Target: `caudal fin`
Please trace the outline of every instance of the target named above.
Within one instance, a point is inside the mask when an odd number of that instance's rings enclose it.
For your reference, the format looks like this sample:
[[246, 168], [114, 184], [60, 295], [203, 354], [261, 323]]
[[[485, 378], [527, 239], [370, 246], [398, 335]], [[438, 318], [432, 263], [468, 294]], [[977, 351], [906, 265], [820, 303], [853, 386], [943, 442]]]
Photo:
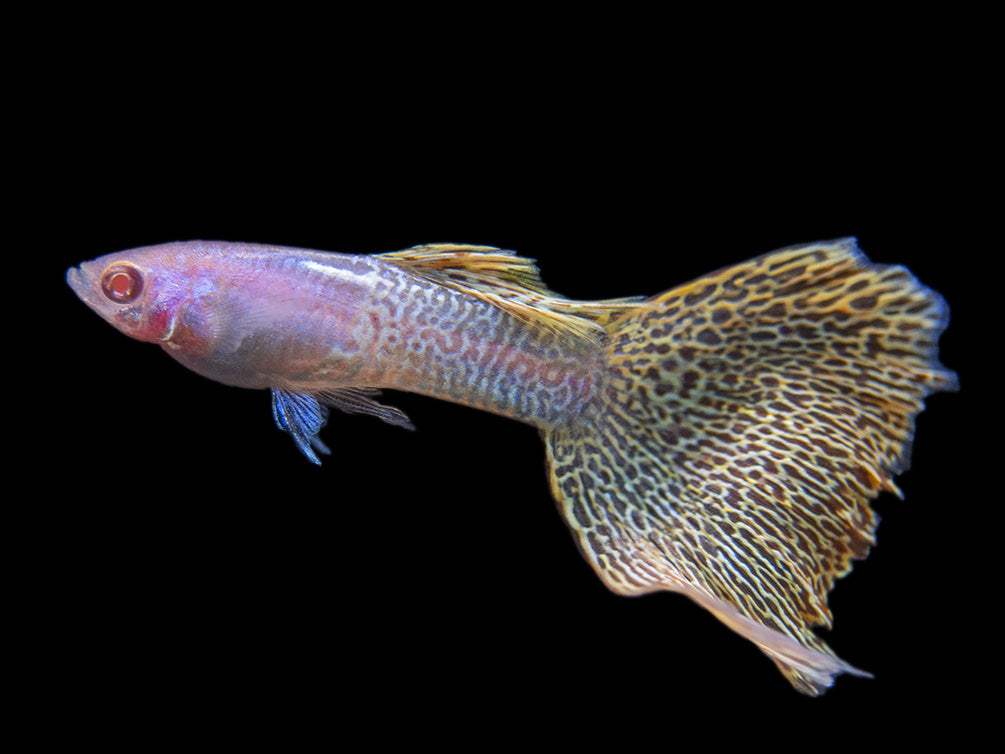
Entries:
[[689, 596], [768, 654], [798, 690], [813, 695], [823, 692], [840, 672], [862, 673], [838, 659], [813, 632], [814, 625], [830, 626], [827, 592], [872, 546], [876, 519], [868, 501], [882, 490], [898, 492], [892, 477], [907, 467], [916, 416], [929, 392], [956, 389], [956, 376], [937, 362], [937, 338], [949, 320], [945, 302], [902, 267], [870, 264], [852, 239], [782, 249], [656, 296], [609, 325], [608, 374], [599, 418], [591, 423], [551, 430], [546, 438], [553, 493], [585, 556], [610, 589], [626, 595], [669, 589]]

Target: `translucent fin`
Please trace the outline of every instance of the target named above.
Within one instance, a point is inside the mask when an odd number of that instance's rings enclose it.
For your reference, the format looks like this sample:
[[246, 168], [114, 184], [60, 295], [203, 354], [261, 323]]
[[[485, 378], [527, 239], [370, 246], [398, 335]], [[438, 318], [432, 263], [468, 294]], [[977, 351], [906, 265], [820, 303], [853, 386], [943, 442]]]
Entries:
[[797, 689], [809, 695], [818, 695], [822, 690], [831, 687], [836, 676], [845, 673], [861, 677], [872, 678], [871, 674], [858, 669], [839, 659], [831, 653], [811, 648], [790, 637], [745, 616], [731, 604], [689, 588], [681, 590], [733, 630], [759, 647], [763, 652], [776, 661], [783, 673], [787, 674]]
[[413, 430], [414, 426], [403, 412], [396, 408], [383, 405], [373, 399], [381, 392], [371, 388], [345, 388], [324, 390], [314, 394], [302, 393], [275, 387], [271, 390], [272, 398], [272, 413], [278, 427], [292, 436], [299, 449], [313, 464], [321, 465], [315, 451], [328, 456], [331, 451], [317, 436], [321, 429], [326, 425], [329, 413], [325, 404], [348, 413], [359, 413], [375, 416], [390, 424]]
[[896, 491], [892, 476], [907, 467], [916, 416], [927, 393], [956, 389], [956, 376], [937, 363], [937, 339], [949, 319], [944, 301], [903, 268], [870, 264], [851, 239], [782, 249], [659, 295], [613, 324], [607, 349], [608, 373], [601, 416], [596, 422], [552, 431], [546, 438], [553, 493], [584, 554], [610, 589], [627, 595], [666, 590], [687, 594], [766, 652], [798, 690], [812, 695], [824, 691], [837, 673], [860, 672], [837, 659], [812, 627], [831, 624], [826, 595], [855, 559], [867, 557], [877, 520], [868, 502], [882, 490]]
[[317, 394], [320, 400], [332, 407], [347, 413], [360, 413], [374, 416], [390, 424], [412, 430], [416, 429], [405, 413], [396, 408], [384, 405], [373, 399], [380, 394], [380, 390], [373, 388], [340, 388], [322, 391]]
[[291, 435], [300, 451], [314, 464], [320, 465], [320, 461], [314, 450], [326, 455], [331, 452], [316, 436], [326, 423], [328, 412], [313, 395], [298, 393], [274, 387], [271, 391], [273, 417], [278, 427]]
[[641, 301], [638, 297], [597, 301], [573, 301], [550, 291], [542, 281], [533, 259], [517, 256], [514, 252], [485, 246], [471, 246], [452, 244], [428, 244], [397, 252], [379, 255], [383, 259], [431, 281], [477, 297], [519, 318], [558, 333], [592, 340], [598, 344], [605, 332], [605, 325], [613, 319], [637, 307]]

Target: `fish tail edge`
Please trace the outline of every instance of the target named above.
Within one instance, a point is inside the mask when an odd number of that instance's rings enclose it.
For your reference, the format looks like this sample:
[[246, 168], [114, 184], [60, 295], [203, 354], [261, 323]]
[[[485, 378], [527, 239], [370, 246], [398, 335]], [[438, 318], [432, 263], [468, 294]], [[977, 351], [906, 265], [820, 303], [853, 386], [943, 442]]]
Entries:
[[771, 657], [797, 690], [812, 695], [822, 693], [840, 673], [869, 676], [836, 657], [812, 628], [831, 624], [827, 593], [871, 548], [878, 519], [868, 502], [882, 491], [897, 491], [891, 477], [907, 468], [915, 421], [929, 393], [958, 387], [956, 376], [937, 362], [937, 339], [948, 322], [947, 304], [902, 267], [871, 264], [851, 239], [781, 249], [660, 294], [610, 324], [607, 348], [608, 363], [600, 410], [595, 421], [550, 430], [545, 436], [553, 495], [585, 558], [612, 592], [631, 595], [663, 590], [686, 594]]

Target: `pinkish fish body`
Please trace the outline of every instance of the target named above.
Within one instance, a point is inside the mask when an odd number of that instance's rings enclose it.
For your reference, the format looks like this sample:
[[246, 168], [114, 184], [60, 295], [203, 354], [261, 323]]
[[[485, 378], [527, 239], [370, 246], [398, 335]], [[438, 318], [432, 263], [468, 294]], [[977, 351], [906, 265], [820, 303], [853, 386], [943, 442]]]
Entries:
[[[309, 426], [324, 424], [323, 404], [375, 414], [394, 424], [411, 426], [399, 411], [377, 404], [370, 395], [374, 389], [393, 388], [457, 402], [548, 428], [586, 410], [595, 400], [601, 361], [593, 337], [567, 338], [458, 288], [438, 283], [410, 268], [408, 259], [425, 257], [433, 263], [464, 261], [463, 255], [475, 255], [483, 263], [499, 255], [484, 247], [452, 247], [441, 260], [445, 247], [426, 247], [401, 256], [357, 256], [269, 246], [194, 242], [145, 248], [98, 259], [68, 273], [68, 280], [77, 293], [115, 326], [139, 340], [158, 343], [175, 359], [201, 375], [231, 386], [274, 390], [279, 426], [291, 430], [279, 418], [290, 402], [314, 416]], [[136, 274], [135, 299], [109, 312], [99, 284], [102, 271], [121, 265], [120, 280]], [[313, 434], [301, 438], [294, 432], [302, 451], [315, 463], [319, 462], [309, 445], [322, 449]]]
[[801, 692], [819, 694], [839, 672], [862, 674], [833, 655], [811, 627], [830, 624], [825, 595], [854, 559], [867, 555], [876, 522], [867, 502], [882, 489], [895, 490], [891, 476], [906, 466], [915, 415], [930, 391], [955, 388], [955, 376], [938, 364], [934, 345], [948, 318], [944, 302], [902, 268], [873, 265], [848, 240], [781, 249], [646, 300], [570, 301], [545, 288], [532, 261], [491, 247], [430, 245], [391, 254], [358, 256], [280, 247], [210, 242], [164, 244], [107, 255], [67, 271], [67, 281], [81, 299], [116, 328], [141, 341], [154, 342], [193, 372], [232, 386], [271, 390], [274, 419], [314, 464], [327, 449], [317, 437], [331, 406], [411, 428], [406, 415], [374, 399], [381, 387], [415, 392], [501, 414], [540, 427], [547, 447], [553, 493], [586, 558], [611, 590], [628, 595], [666, 589], [686, 594], [764, 650]]

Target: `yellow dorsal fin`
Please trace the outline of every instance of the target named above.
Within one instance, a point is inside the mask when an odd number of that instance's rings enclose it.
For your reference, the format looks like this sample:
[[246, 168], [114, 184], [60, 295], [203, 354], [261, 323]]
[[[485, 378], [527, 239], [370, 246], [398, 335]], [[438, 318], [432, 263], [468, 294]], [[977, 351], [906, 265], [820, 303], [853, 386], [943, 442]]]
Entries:
[[601, 301], [573, 301], [550, 291], [543, 283], [534, 260], [519, 256], [515, 252], [494, 247], [456, 244], [425, 244], [401, 251], [379, 255], [383, 259], [430, 281], [474, 296], [502, 309], [526, 322], [536, 324], [558, 334], [569, 334], [597, 341], [604, 332], [607, 321], [640, 304], [641, 298], [626, 298]]

